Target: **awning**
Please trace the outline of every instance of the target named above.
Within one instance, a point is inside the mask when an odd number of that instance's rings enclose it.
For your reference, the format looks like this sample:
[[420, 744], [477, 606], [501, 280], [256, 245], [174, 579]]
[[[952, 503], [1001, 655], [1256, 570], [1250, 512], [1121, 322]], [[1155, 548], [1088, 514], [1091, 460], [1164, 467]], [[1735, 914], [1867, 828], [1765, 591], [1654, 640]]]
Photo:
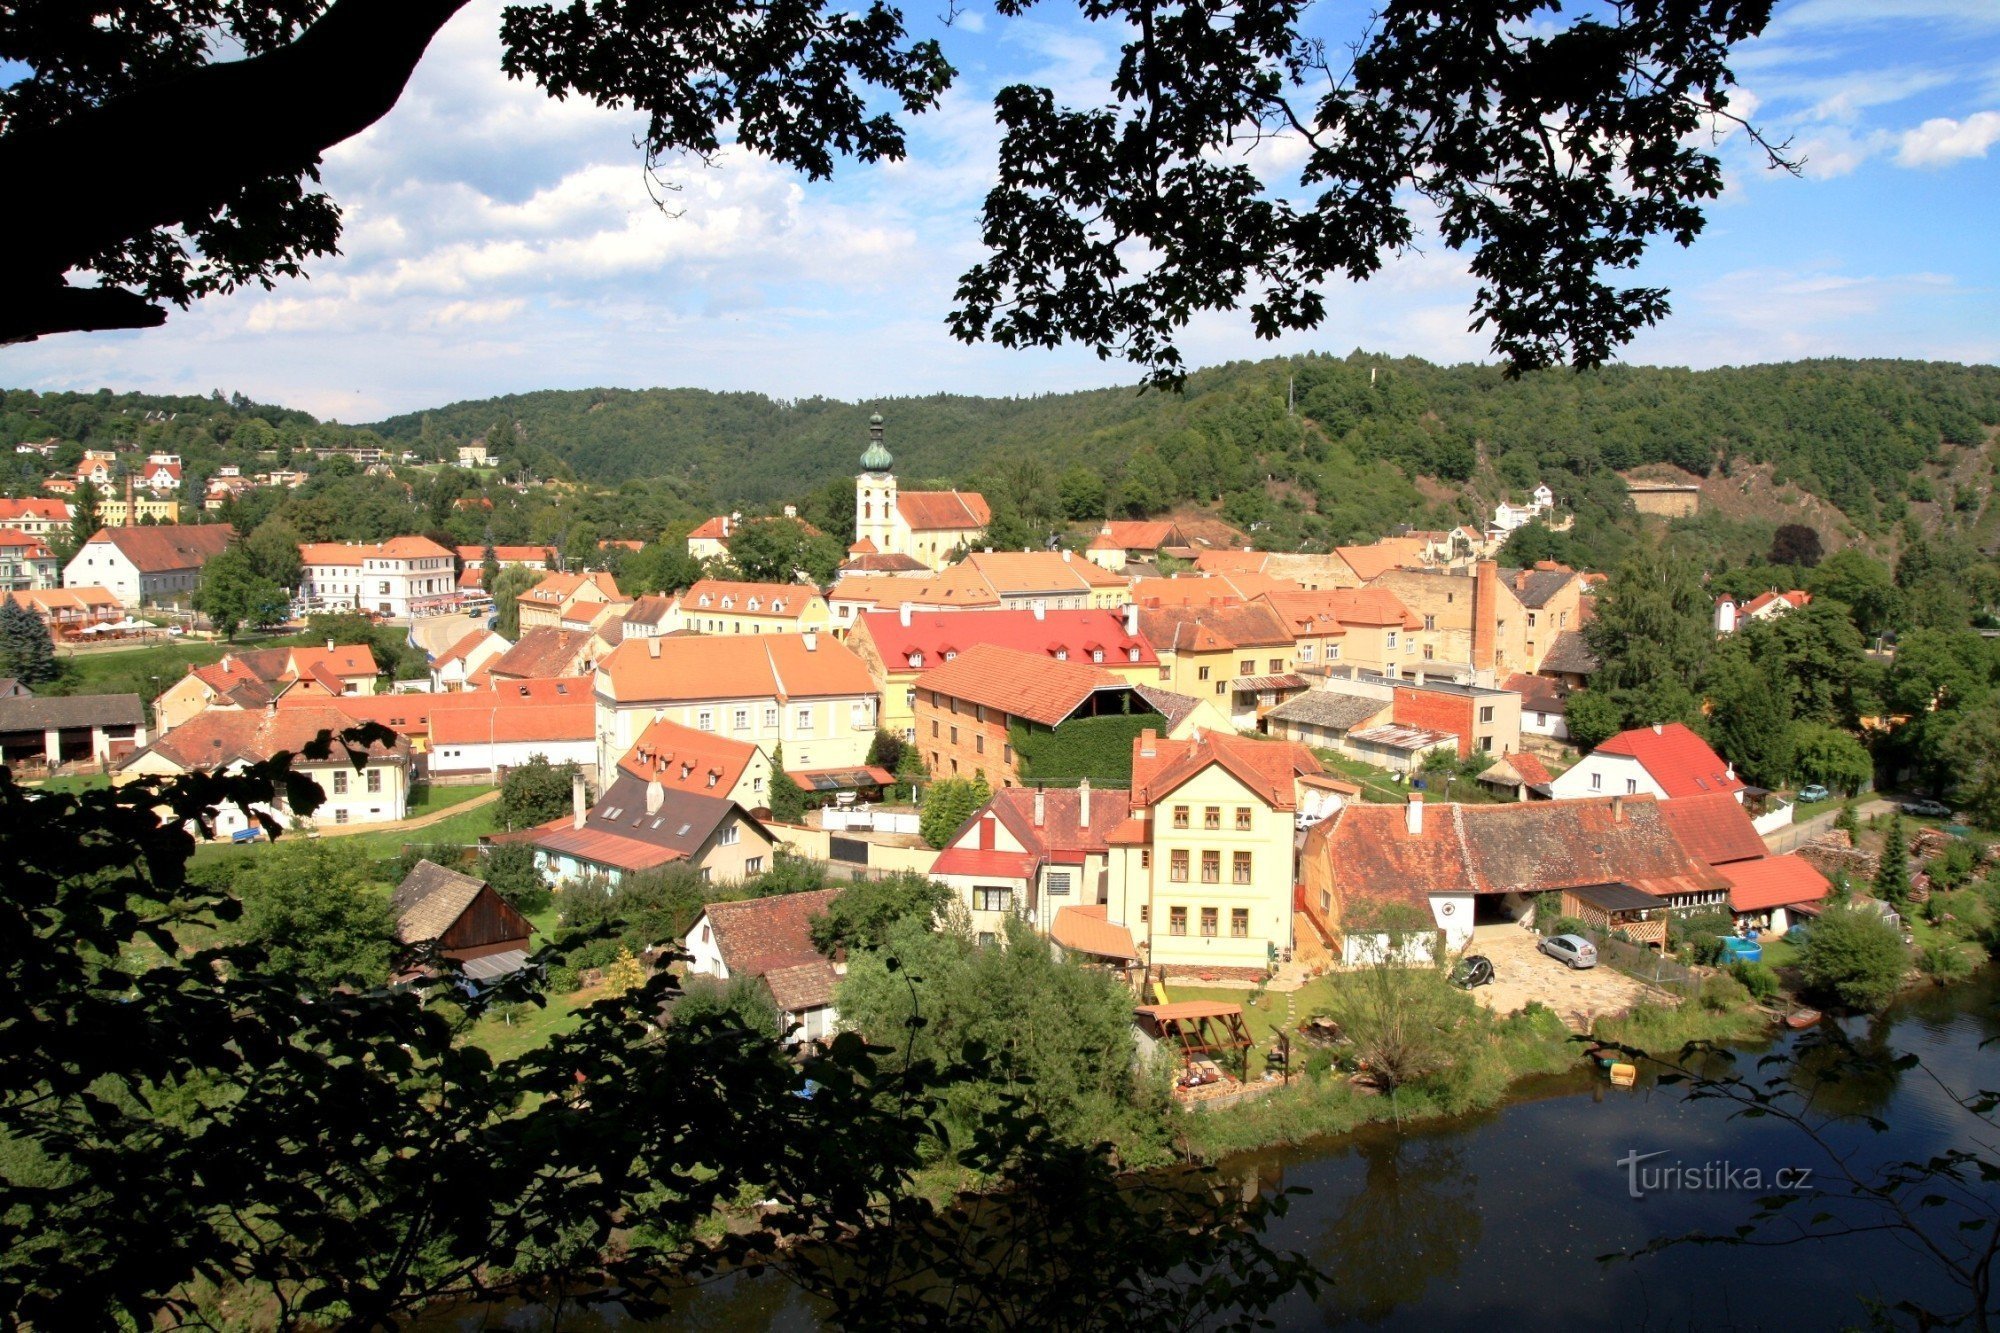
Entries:
[[1294, 674], [1248, 676], [1231, 679], [1230, 687], [1233, 692], [1257, 692], [1291, 690], [1303, 690], [1309, 688], [1309, 682], [1301, 676]]
[[487, 955], [464, 961], [461, 966], [464, 978], [477, 981], [490, 981], [518, 971], [525, 966], [527, 955], [526, 950], [514, 949]]
[[1051, 924], [1050, 935], [1058, 945], [1073, 951], [1120, 962], [1136, 962], [1139, 957], [1129, 928], [1108, 922], [1105, 906], [1066, 906], [1057, 912]]
[[805, 790], [825, 792], [894, 785], [894, 775], [881, 766], [864, 766], [857, 768], [846, 768], [799, 770], [787, 770], [787, 774]]

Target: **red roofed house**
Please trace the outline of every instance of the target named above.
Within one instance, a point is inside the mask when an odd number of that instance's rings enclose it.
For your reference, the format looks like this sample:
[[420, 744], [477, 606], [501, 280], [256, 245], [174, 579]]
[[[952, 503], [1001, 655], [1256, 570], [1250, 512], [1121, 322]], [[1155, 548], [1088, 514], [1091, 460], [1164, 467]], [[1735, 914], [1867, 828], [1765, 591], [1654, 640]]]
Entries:
[[1760, 859], [1740, 861], [1716, 868], [1729, 885], [1729, 906], [1739, 925], [1748, 925], [1782, 935], [1793, 923], [1793, 908], [1803, 904], [1822, 904], [1830, 891], [1830, 883], [1817, 869], [1793, 853]]
[[[1093, 791], [1086, 782], [1073, 789], [1042, 790], [1017, 787], [1001, 789], [951, 837], [931, 870], [932, 877], [956, 889], [971, 913], [972, 926], [984, 944], [1004, 938], [1006, 918], [1018, 916], [1048, 934], [1062, 919], [1066, 935], [1072, 925], [1086, 943], [1078, 951], [1096, 960], [1128, 965], [1140, 959], [1129, 929], [1104, 922], [1102, 912], [1108, 887], [1109, 835], [1129, 818], [1129, 793], [1113, 789]], [[1095, 907], [1099, 914], [1097, 926], [1075, 925], [1064, 914]], [[1123, 932], [1106, 946], [1109, 932]]]
[[439, 696], [432, 701], [429, 723], [429, 773], [434, 774], [488, 774], [497, 782], [504, 773], [540, 757], [554, 764], [575, 763], [587, 770], [595, 759], [595, 711], [589, 678], [580, 676], [522, 684], [497, 683], [490, 690], [469, 690]]
[[671, 789], [732, 799], [760, 819], [769, 817], [771, 758], [758, 745], [691, 728], [663, 719], [649, 725], [619, 762], [619, 771], [660, 783]]
[[1748, 786], [1713, 749], [1687, 726], [1677, 722], [1632, 729], [1609, 738], [1553, 782], [1552, 791], [1557, 800], [1591, 796], [1648, 794], [1665, 799], [1728, 792], [1740, 803]]
[[923, 674], [916, 688], [914, 711], [917, 745], [933, 777], [982, 778], [992, 787], [1015, 786], [1019, 780], [1019, 757], [1014, 750], [1009, 728], [1016, 724], [1042, 732], [1055, 731], [1071, 719], [1157, 712], [1128, 682], [1099, 665], [987, 643], [974, 645]]
[[182, 486], [182, 466], [178, 455], [155, 454], [150, 456], [140, 473], [138, 483], [158, 496], [173, 496]]
[[314, 696], [320, 699], [374, 694], [380, 670], [368, 645], [338, 645], [329, 640], [324, 648], [274, 648], [225, 653], [219, 662], [189, 666], [185, 675], [162, 692], [153, 703], [162, 736], [208, 710], [260, 710], [282, 697]]
[[624, 600], [613, 576], [607, 572], [552, 573], [521, 594], [518, 600], [520, 628], [523, 633], [538, 627], [559, 627], [566, 619], [577, 617], [579, 605], [614, 603]]
[[1129, 818], [1110, 834], [1105, 900], [1106, 923], [1131, 932], [1141, 962], [1164, 975], [1262, 977], [1294, 950], [1295, 833], [1302, 814], [1311, 817], [1329, 797], [1352, 794], [1352, 785], [1326, 782], [1320, 763], [1306, 746], [1292, 742], [1209, 734], [1177, 742], [1146, 731], [1134, 740]]
[[[1347, 963], [1366, 962], [1385, 942], [1375, 918], [1386, 908], [1412, 909], [1421, 922], [1442, 932], [1446, 949], [1455, 954], [1470, 942], [1475, 923], [1524, 917], [1537, 894], [1617, 887], [1640, 894], [1618, 893], [1602, 909], [1622, 914], [1633, 925], [1663, 923], [1668, 911], [1715, 901], [1728, 887], [1722, 875], [1690, 852], [1661, 813], [1664, 803], [1649, 795], [1490, 805], [1427, 804], [1414, 792], [1405, 806], [1349, 804], [1308, 832], [1301, 858], [1301, 907]], [[1583, 901], [1607, 896], [1582, 892]]]
[[823, 890], [710, 905], [685, 936], [689, 975], [724, 981], [740, 976], [762, 979], [787, 1022], [787, 1044], [830, 1038], [837, 1020], [833, 994], [845, 966], [819, 953], [811, 944], [811, 919], [824, 914], [842, 889]]
[[917, 683], [925, 673], [977, 645], [988, 643], [1063, 660], [1093, 663], [1135, 685], [1158, 683], [1160, 663], [1150, 644], [1138, 632], [1136, 608], [1075, 610], [916, 611], [906, 603], [899, 611], [866, 612], [856, 618], [844, 642], [865, 663], [882, 698], [881, 728], [909, 740], [916, 739], [915, 698]]
[[[1827, 879], [1808, 863], [1793, 855], [1771, 857], [1746, 808], [1727, 792], [1677, 798], [1660, 804], [1662, 816], [1688, 850], [1723, 876], [1728, 884], [1728, 906], [1739, 922], [1782, 932], [1790, 926], [1793, 906], [1823, 901], [1830, 888]], [[1712, 895], [1702, 906], [1720, 905], [1721, 895]]]
[[44, 538], [68, 528], [71, 521], [71, 506], [60, 499], [30, 498], [0, 498], [0, 524]]
[[856, 477], [856, 539], [871, 543], [876, 554], [910, 556], [934, 570], [942, 570], [956, 550], [978, 546], [991, 520], [991, 510], [982, 494], [969, 491], [899, 492], [891, 455], [884, 445], [882, 420], [879, 413], [870, 419], [870, 444], [861, 459], [862, 472]]
[[1750, 620], [1769, 620], [1808, 605], [1812, 595], [1802, 590], [1779, 591], [1772, 588], [1740, 604], [1733, 596], [1726, 594], [1716, 599], [1715, 627], [1718, 634], [1732, 633], [1743, 623]]
[[0, 526], [0, 591], [21, 591], [42, 590], [59, 587], [61, 580], [60, 564], [55, 553], [41, 536], [17, 528]]
[[184, 525], [102, 527], [71, 559], [63, 572], [65, 587], [106, 587], [128, 608], [186, 602], [192, 595], [206, 561], [220, 554], [236, 536], [228, 524]]
[[692, 867], [703, 882], [734, 883], [767, 870], [777, 843], [763, 825], [730, 799], [676, 789], [622, 771], [586, 812], [581, 772], [575, 778], [572, 814], [530, 830], [525, 839], [537, 849], [539, 863], [552, 880], [580, 893], [593, 878], [615, 884], [628, 877], [675, 864]]
[[430, 661], [429, 668], [433, 692], [450, 692], [482, 686], [486, 681], [486, 669], [515, 645], [491, 629], [480, 627], [466, 632]]
[[299, 597], [310, 605], [333, 610], [359, 610], [398, 619], [456, 609], [458, 598], [453, 551], [421, 536], [404, 536], [377, 543], [301, 543], [302, 570]]
[[1134, 521], [1113, 521], [1105, 522], [1087, 548], [1086, 553], [1093, 562], [1114, 573], [1124, 573], [1128, 564], [1137, 561], [1157, 561], [1162, 554], [1170, 554], [1182, 559], [1192, 560], [1197, 554], [1187, 538], [1172, 520]]

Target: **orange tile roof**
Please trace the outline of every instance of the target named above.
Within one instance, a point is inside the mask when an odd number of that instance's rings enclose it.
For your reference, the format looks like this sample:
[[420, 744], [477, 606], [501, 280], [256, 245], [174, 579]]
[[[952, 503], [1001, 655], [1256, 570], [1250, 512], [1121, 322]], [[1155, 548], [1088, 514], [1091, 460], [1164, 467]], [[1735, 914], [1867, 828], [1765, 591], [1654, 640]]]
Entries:
[[1721, 866], [1727, 863], [1762, 858], [1768, 854], [1747, 810], [1727, 791], [1676, 797], [1661, 804], [1661, 816], [1680, 840], [1692, 853], [1710, 865]]
[[1000, 599], [982, 584], [951, 584], [940, 586], [936, 580], [865, 574], [843, 573], [827, 595], [830, 601], [853, 602], [885, 609], [897, 609], [907, 603], [993, 609], [1000, 607]]
[[84, 615], [118, 610], [121, 606], [116, 596], [104, 587], [92, 586], [13, 591], [7, 594], [12, 600], [46, 618], [65, 612]]
[[331, 650], [321, 647], [297, 648], [292, 651], [293, 671], [302, 676], [324, 670], [342, 679], [373, 678], [381, 672], [368, 644], [343, 645], [337, 644]]
[[104, 527], [91, 537], [91, 542], [107, 542], [115, 547], [142, 573], [155, 573], [200, 568], [209, 559], [222, 553], [236, 536], [229, 524], [165, 525], [155, 526]]
[[527, 629], [516, 643], [501, 656], [486, 664], [483, 669], [489, 676], [526, 680], [568, 677], [580, 669], [591, 654], [596, 637], [591, 631], [566, 629], [557, 626], [541, 625]]
[[1212, 550], [1203, 552], [1196, 556], [1195, 565], [1198, 570], [1209, 573], [1261, 573], [1270, 557], [1269, 553], [1251, 550]]
[[1104, 524], [1087, 549], [1094, 550], [1122, 550], [1153, 551], [1165, 546], [1185, 544], [1175, 524], [1170, 521], [1123, 521], [1113, 520]]
[[693, 792], [725, 795], [732, 791], [758, 753], [758, 746], [680, 725], [669, 720], [659, 720], [647, 727], [619, 762], [620, 769], [639, 778], [659, 781], [664, 786]]
[[1139, 628], [1158, 653], [1224, 651], [1244, 647], [1292, 646], [1295, 636], [1270, 606], [1262, 602], [1222, 605], [1166, 607], [1142, 606], [1139, 612]]
[[1067, 718], [1097, 690], [1129, 688], [1120, 677], [1088, 663], [1061, 660], [991, 644], [979, 644], [960, 653], [956, 658], [925, 673], [920, 683], [924, 690], [996, 709], [1053, 727]]
[[[591, 740], [595, 733], [595, 705], [586, 689], [567, 702], [539, 701], [525, 708], [504, 701], [504, 689], [484, 701], [485, 707], [452, 707], [432, 712], [430, 734], [433, 748], [449, 744], [465, 745], [486, 742], [546, 742]], [[473, 692], [470, 697], [478, 697], [486, 692]]]
[[1730, 908], [1736, 912], [1760, 911], [1799, 903], [1818, 902], [1827, 896], [1831, 885], [1824, 875], [1794, 853], [1757, 860], [1736, 862], [1716, 868], [1730, 886]]
[[1218, 764], [1276, 809], [1290, 810], [1296, 807], [1295, 779], [1324, 772], [1322, 764], [1308, 747], [1297, 743], [1209, 733], [1181, 740], [1155, 736], [1149, 732], [1133, 740], [1132, 801], [1135, 806], [1151, 807], [1209, 766]]
[[68, 505], [63, 501], [55, 499], [31, 498], [0, 498], [0, 522], [11, 523], [26, 519], [64, 523], [68, 522], [71, 516]]
[[419, 536], [401, 536], [377, 543], [302, 543], [300, 547], [302, 563], [312, 566], [361, 566], [368, 558], [414, 559], [421, 558], [449, 558], [453, 552], [427, 538]]
[[991, 520], [990, 506], [980, 492], [952, 490], [940, 492], [900, 491], [896, 497], [902, 518], [913, 531], [961, 531], [986, 528]]
[[[497, 562], [503, 565], [513, 563], [546, 565], [554, 560], [553, 548], [530, 545], [495, 545], [494, 552]], [[468, 566], [483, 565], [485, 550], [484, 545], [460, 545], [455, 550], [462, 562]]]
[[623, 702], [755, 698], [778, 699], [873, 696], [873, 681], [861, 660], [828, 634], [781, 634], [740, 635], [692, 635], [626, 640], [598, 663], [599, 688], [610, 698]]
[[588, 584], [609, 600], [620, 600], [622, 596], [612, 575], [603, 571], [574, 573], [551, 573], [521, 594], [521, 600], [544, 606], [560, 606], [575, 596]]
[[1361, 581], [1366, 582], [1392, 568], [1421, 563], [1424, 547], [1423, 541], [1408, 538], [1387, 538], [1366, 546], [1338, 546], [1334, 551], [1345, 560]]
[[1142, 605], [1176, 606], [1181, 605], [1209, 605], [1231, 601], [1250, 601], [1268, 593], [1299, 591], [1300, 586], [1296, 581], [1250, 571], [1226, 571], [1204, 575], [1138, 579], [1131, 587], [1132, 600]]
[[766, 583], [704, 579], [696, 582], [680, 595], [678, 602], [684, 614], [715, 613], [783, 620], [797, 620], [820, 595], [817, 588], [808, 584]]
[[1670, 798], [1717, 792], [1741, 792], [1747, 785], [1703, 739], [1680, 722], [1631, 729], [1611, 737], [1596, 748], [1597, 753], [1634, 757]]
[[1088, 906], [1066, 906], [1058, 910], [1051, 924], [1050, 935], [1057, 944], [1074, 951], [1100, 957], [1137, 961], [1139, 957], [1130, 928], [1108, 922], [1108, 908], [1102, 904]]
[[920, 655], [924, 671], [945, 663], [948, 653], [961, 653], [979, 644], [992, 644], [1050, 657], [1060, 648], [1073, 661], [1092, 662], [1092, 648], [1102, 649], [1106, 664], [1158, 665], [1153, 647], [1142, 637], [1126, 635], [1121, 612], [1101, 609], [1047, 611], [1038, 616], [1030, 610], [913, 611], [906, 626], [898, 612], [872, 610], [855, 617], [855, 630], [864, 629], [892, 674], [909, 671], [911, 655]]
[[1045, 591], [1075, 592], [1087, 588], [1117, 588], [1127, 586], [1124, 579], [1081, 557], [1067, 552], [1044, 551], [1006, 552], [972, 552], [960, 567], [968, 566], [980, 576], [995, 593], [1016, 595]]

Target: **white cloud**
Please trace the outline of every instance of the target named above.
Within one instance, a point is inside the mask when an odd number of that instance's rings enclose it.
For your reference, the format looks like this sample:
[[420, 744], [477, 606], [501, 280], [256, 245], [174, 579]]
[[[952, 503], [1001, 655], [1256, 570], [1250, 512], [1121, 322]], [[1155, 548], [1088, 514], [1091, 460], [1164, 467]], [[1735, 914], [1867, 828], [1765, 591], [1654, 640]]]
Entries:
[[1910, 167], [1937, 167], [1968, 158], [1984, 157], [1991, 146], [2000, 139], [2000, 111], [1983, 111], [1959, 120], [1943, 117], [1934, 118], [1902, 134], [1896, 160], [1899, 165]]

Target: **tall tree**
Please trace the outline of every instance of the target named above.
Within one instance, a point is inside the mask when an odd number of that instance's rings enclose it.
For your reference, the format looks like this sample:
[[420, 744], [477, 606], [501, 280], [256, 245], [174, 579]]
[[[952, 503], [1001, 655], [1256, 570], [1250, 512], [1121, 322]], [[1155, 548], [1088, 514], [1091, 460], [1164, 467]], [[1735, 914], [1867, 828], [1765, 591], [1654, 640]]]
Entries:
[[244, 626], [267, 626], [282, 622], [288, 605], [284, 592], [276, 583], [258, 574], [250, 553], [239, 543], [208, 560], [201, 572], [199, 582], [191, 600], [194, 608], [207, 616], [213, 628], [232, 641]]
[[1706, 720], [1708, 736], [1719, 752], [1751, 781], [1771, 789], [1783, 785], [1792, 774], [1791, 731], [1792, 712], [1789, 696], [1767, 664], [1751, 655], [1744, 646], [1731, 644], [1731, 650], [1719, 655], [1704, 683], [1709, 712]]
[[39, 617], [9, 595], [0, 594], [0, 674], [14, 679], [30, 687], [55, 680], [61, 673], [61, 664], [56, 658], [50, 633]]
[[511, 639], [520, 635], [518, 598], [541, 581], [543, 575], [525, 565], [506, 565], [488, 589], [494, 603], [496, 614], [496, 627], [499, 633]]
[[1792, 566], [1809, 569], [1819, 564], [1823, 554], [1823, 546], [1817, 530], [1805, 524], [1790, 523], [1781, 525], [1776, 529], [1768, 556], [1768, 562], [1773, 565]]
[[491, 592], [497, 583], [500, 567], [489, 526], [484, 539], [481, 562], [481, 587]]
[[558, 818], [572, 811], [575, 779], [581, 771], [575, 762], [552, 764], [544, 755], [535, 754], [527, 762], [510, 768], [502, 784], [498, 808], [501, 822], [509, 830], [526, 829]]
[[1617, 569], [1598, 601], [1598, 613], [1584, 631], [1586, 641], [1601, 663], [1589, 690], [1615, 702], [1621, 727], [1677, 720], [1693, 724], [1700, 720], [1697, 690], [1715, 646], [1710, 602], [1698, 579], [1695, 564], [1681, 551], [1667, 547], [1634, 555]]
[[771, 816], [774, 821], [791, 824], [802, 823], [805, 813], [805, 799], [803, 790], [784, 768], [782, 743], [774, 745], [772, 752], [772, 773], [770, 797]]
[[85, 545], [102, 526], [99, 491], [93, 482], [84, 479], [78, 486], [71, 503], [72, 513], [69, 531], [69, 551], [72, 556]]
[[1891, 813], [1872, 886], [1874, 897], [1900, 907], [1907, 903], [1910, 890], [1907, 846], [1900, 813]]
[[243, 900], [244, 910], [235, 932], [241, 940], [262, 946], [261, 967], [323, 990], [344, 984], [372, 990], [386, 981], [396, 938], [387, 889], [373, 880], [370, 861], [359, 844], [350, 839], [286, 840], [229, 871], [229, 888]]
[[293, 525], [281, 518], [269, 518], [255, 527], [242, 541], [256, 574], [285, 590], [297, 590], [302, 580], [301, 535]]

